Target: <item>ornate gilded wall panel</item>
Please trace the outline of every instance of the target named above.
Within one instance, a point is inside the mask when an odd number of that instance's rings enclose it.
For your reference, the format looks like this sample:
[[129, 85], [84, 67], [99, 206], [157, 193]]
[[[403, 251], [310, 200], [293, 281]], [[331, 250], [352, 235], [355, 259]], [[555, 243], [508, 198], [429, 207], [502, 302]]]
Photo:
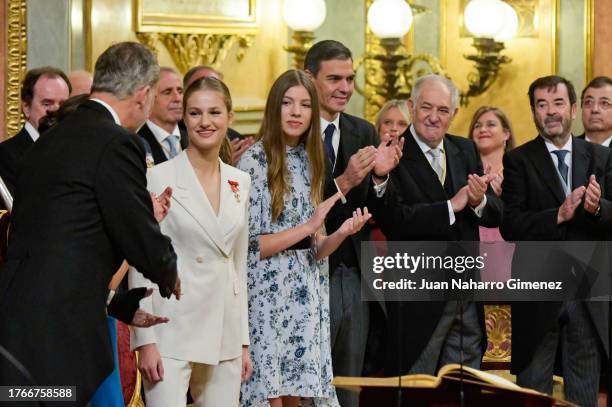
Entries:
[[18, 132], [22, 125], [20, 102], [20, 86], [27, 68], [27, 36], [26, 13], [26, 0], [8, 0], [7, 9], [7, 48], [6, 71], [6, 103], [5, 130], [7, 135], [12, 136]]
[[239, 62], [243, 59], [246, 49], [252, 45], [253, 41], [253, 36], [247, 34], [243, 35], [233, 34], [204, 34], [170, 33], [161, 32], [159, 33], [137, 32], [136, 35], [140, 42], [144, 44], [157, 54], [157, 44], [160, 43], [164, 45], [168, 51], [179, 71], [184, 74], [192, 67], [198, 65], [208, 65], [218, 69], [225, 59], [230, 50], [237, 44], [238, 48], [235, 59]]

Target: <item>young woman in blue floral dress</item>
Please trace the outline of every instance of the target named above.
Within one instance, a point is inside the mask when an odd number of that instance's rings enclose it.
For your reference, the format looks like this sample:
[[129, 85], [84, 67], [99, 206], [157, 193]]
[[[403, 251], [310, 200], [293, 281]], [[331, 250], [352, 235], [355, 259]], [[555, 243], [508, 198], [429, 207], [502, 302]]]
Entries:
[[325, 173], [324, 152], [320, 131], [318, 99], [314, 85], [302, 71], [290, 70], [281, 75], [274, 84], [269, 94], [258, 140], [241, 158], [237, 167], [250, 174], [252, 181], [249, 206], [249, 235], [248, 280], [250, 348], [254, 371], [251, 379], [242, 385], [241, 406], [292, 407], [302, 405], [339, 406], [332, 383], [332, 373], [329, 325], [329, 279], [327, 258], [345, 238], [359, 230], [370, 217], [366, 209], [356, 211], [333, 235], [325, 236], [324, 218], [341, 194], [336, 195], [322, 202]]

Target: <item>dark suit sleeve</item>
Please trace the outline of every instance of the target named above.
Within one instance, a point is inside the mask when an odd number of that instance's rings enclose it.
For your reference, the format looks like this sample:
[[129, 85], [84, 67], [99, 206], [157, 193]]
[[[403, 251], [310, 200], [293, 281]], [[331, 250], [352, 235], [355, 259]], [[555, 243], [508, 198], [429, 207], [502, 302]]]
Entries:
[[[346, 195], [347, 204], [343, 204], [339, 199], [328, 214], [328, 219], [334, 219], [334, 223], [338, 226], [346, 219], [352, 216], [352, 212], [357, 208], [362, 208], [367, 205], [369, 195], [372, 191], [372, 182], [371, 175], [367, 174], [360, 184], [351, 189]], [[374, 127], [370, 123], [360, 120], [355, 123], [360, 140], [361, 145], [357, 147], [359, 149], [370, 145], [377, 146], [378, 138]], [[328, 198], [338, 192], [334, 180], [333, 176], [326, 176], [324, 191], [324, 197]], [[328, 233], [333, 233], [335, 229], [326, 231]], [[349, 135], [356, 137], [358, 135]], [[356, 149], [353, 154], [357, 152]]]
[[[604, 178], [603, 180], [595, 174], [602, 190], [602, 193], [600, 201], [600, 211], [599, 215], [596, 219], [596, 223], [609, 235], [612, 227], [612, 149], [606, 149], [606, 157], [605, 162], [603, 165], [603, 173]], [[589, 178], [592, 174], [588, 174]]]
[[450, 235], [451, 229], [447, 202], [443, 201], [432, 203], [424, 203], [408, 204], [402, 197], [400, 188], [401, 180], [397, 179], [398, 174], [393, 172], [388, 182], [386, 192], [381, 198], [377, 198], [374, 192], [368, 197], [368, 208], [371, 208], [374, 218], [388, 240], [410, 240], [422, 237], [425, 229], [428, 235], [444, 237]]
[[169, 238], [163, 235], [153, 215], [151, 199], [146, 189], [145, 167], [142, 149], [132, 135], [122, 134], [111, 141], [103, 153], [96, 172], [95, 192], [106, 229], [112, 242], [127, 261], [149, 279], [158, 284], [162, 296], [169, 297], [174, 287], [177, 275], [176, 264], [176, 257]]
[[529, 210], [527, 206], [527, 198], [528, 194], [527, 183], [530, 179], [530, 175], [520, 157], [507, 153], [504, 157], [504, 180], [502, 194], [502, 199], [504, 203], [504, 212], [500, 230], [504, 239], [510, 241], [547, 240], [565, 240], [566, 228], [563, 224], [557, 225], [558, 206], [538, 211]]
[[0, 142], [0, 176], [9, 190], [13, 195], [16, 178], [16, 162], [8, 152], [6, 148]]

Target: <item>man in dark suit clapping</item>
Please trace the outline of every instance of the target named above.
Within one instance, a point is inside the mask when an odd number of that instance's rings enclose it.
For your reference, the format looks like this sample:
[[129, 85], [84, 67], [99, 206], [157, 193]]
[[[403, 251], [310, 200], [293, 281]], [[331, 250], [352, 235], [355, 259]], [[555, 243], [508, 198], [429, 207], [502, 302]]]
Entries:
[[[612, 225], [612, 155], [610, 149], [571, 136], [571, 125], [576, 113], [576, 94], [573, 86], [567, 79], [557, 76], [547, 76], [535, 80], [529, 87], [529, 97], [533, 118], [539, 133], [534, 139], [508, 153], [504, 158], [504, 186], [502, 196], [505, 206], [501, 233], [506, 240], [527, 241], [591, 241], [606, 240]], [[608, 350], [608, 302], [568, 300], [564, 302], [517, 302], [512, 304], [512, 372], [516, 374], [519, 385], [551, 394], [555, 355], [560, 348], [566, 399], [582, 406], [597, 407], [600, 374], [603, 361]], [[516, 248], [515, 259], [530, 261], [527, 255], [538, 256], [542, 253], [533, 253], [531, 246], [523, 245]], [[513, 277], [522, 271], [519, 267], [513, 267]], [[560, 268], [554, 271], [560, 275], [566, 270]]]
[[173, 292], [179, 298], [180, 288], [176, 267], [176, 256], [168, 238], [162, 234], [154, 217], [151, 199], [147, 191], [143, 148], [133, 132], [145, 121], [151, 107], [154, 87], [159, 75], [159, 68], [153, 54], [141, 44], [127, 42], [113, 45], [102, 54], [96, 62], [91, 99], [80, 106], [76, 112], [52, 128], [47, 135], [35, 143], [25, 157], [16, 188], [6, 265], [0, 272], [0, 326], [9, 328], [0, 330], [0, 342], [33, 376], [28, 380], [6, 359], [0, 359], [0, 384], [15, 385], [64, 386], [76, 386], [76, 402], [62, 404], [84, 406], [114, 366], [106, 320], [106, 306], [109, 281], [124, 258], [158, 286], [161, 294], [168, 299]]
[[[490, 178], [483, 174], [482, 164], [475, 146], [471, 140], [446, 133], [457, 111], [458, 90], [449, 79], [435, 74], [419, 78], [415, 84], [409, 103], [413, 123], [404, 134], [406, 140], [402, 159], [392, 174], [387, 191], [379, 203], [386, 201], [387, 209], [376, 218], [388, 240], [425, 241], [479, 241], [479, 225], [496, 228], [501, 220], [502, 204], [488, 186]], [[479, 368], [486, 341], [482, 324], [482, 307], [473, 302], [440, 301], [436, 302], [387, 302], [388, 319], [387, 348], [385, 371], [386, 375], [409, 374], [435, 374], [438, 368], [449, 363], [462, 363], [472, 367]]]
[[[305, 56], [304, 68], [317, 89], [321, 115], [321, 132], [326, 154], [326, 179], [324, 195], [326, 199], [340, 191], [346, 196], [346, 203], [338, 202], [329, 213], [325, 223], [327, 233], [331, 234], [358, 208], [366, 206], [369, 199], [376, 195], [384, 194], [388, 172], [398, 163], [401, 156], [401, 146], [379, 146], [379, 139], [372, 124], [360, 118], [344, 113], [353, 92], [355, 75], [351, 51], [338, 41], [326, 40], [314, 44]], [[361, 376], [363, 367], [367, 340], [370, 327], [370, 308], [368, 302], [361, 301], [360, 280], [360, 246], [362, 241], [368, 240], [369, 232], [365, 228], [344, 241], [330, 257], [330, 306], [332, 361], [335, 376]], [[358, 406], [358, 394], [344, 390], [337, 390], [339, 402], [343, 406]]]

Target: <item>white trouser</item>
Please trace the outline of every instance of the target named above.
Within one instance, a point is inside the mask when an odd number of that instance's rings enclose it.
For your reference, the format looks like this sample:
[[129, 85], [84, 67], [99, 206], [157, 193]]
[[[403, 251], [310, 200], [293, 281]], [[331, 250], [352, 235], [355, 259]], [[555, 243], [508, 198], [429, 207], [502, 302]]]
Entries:
[[189, 388], [196, 407], [213, 407], [220, 406], [235, 407], [239, 406], [241, 361], [241, 357], [221, 362], [217, 365], [209, 365], [184, 361], [162, 357], [162, 361], [164, 372], [164, 380], [153, 384], [143, 379], [146, 403], [147, 407], [182, 407], [186, 405], [186, 395]]

